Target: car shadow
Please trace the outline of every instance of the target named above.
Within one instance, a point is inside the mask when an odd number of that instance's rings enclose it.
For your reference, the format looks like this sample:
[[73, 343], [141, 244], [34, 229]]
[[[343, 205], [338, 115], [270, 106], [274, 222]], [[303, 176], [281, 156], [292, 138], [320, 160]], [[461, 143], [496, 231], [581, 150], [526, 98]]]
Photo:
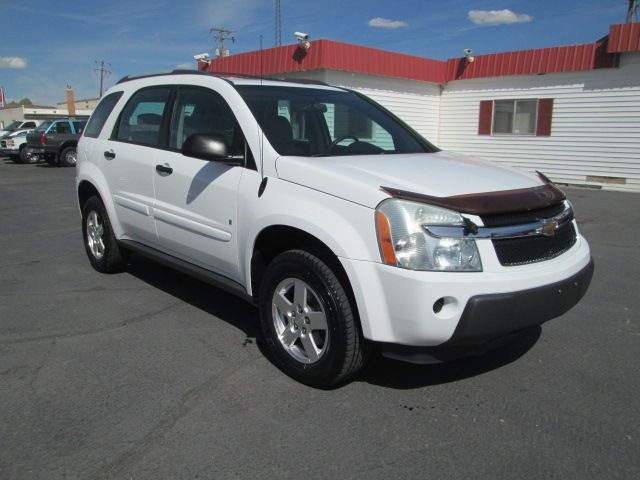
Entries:
[[127, 267], [126, 272], [156, 288], [226, 322], [242, 331], [250, 341], [254, 342], [259, 333], [258, 312], [256, 308], [236, 296], [201, 281], [137, 254], [131, 254]]
[[379, 354], [374, 353], [363, 371], [356, 380], [384, 387], [398, 389], [412, 389], [449, 383], [481, 375], [487, 372], [498, 369], [517, 360], [528, 352], [537, 342], [540, 337], [542, 329], [538, 326], [524, 331], [510, 343], [481, 355], [464, 357], [451, 362], [426, 365], [417, 365], [386, 358]]
[[[520, 334], [512, 343], [480, 356], [466, 357], [452, 362], [428, 365], [416, 365], [385, 358], [375, 348], [366, 367], [353, 381], [367, 383], [393, 389], [412, 389], [454, 382], [495, 370], [515, 361], [529, 351], [539, 339], [541, 332], [541, 327], [535, 327]], [[244, 345], [253, 343], [271, 363], [275, 365], [267, 354], [261, 336], [258, 309], [236, 296], [196, 279], [136, 254], [132, 254], [126, 271], [140, 280], [213, 316], [242, 331], [246, 337]]]

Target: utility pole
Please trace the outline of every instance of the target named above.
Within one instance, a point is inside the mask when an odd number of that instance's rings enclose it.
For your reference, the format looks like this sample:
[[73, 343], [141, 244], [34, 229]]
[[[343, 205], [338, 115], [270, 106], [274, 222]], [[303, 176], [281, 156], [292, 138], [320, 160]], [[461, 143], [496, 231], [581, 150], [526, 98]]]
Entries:
[[224, 49], [224, 44], [225, 40], [229, 39], [233, 42], [235, 42], [235, 38], [231, 34], [235, 32], [221, 27], [216, 28], [211, 28], [210, 32], [217, 41], [216, 56], [219, 57], [229, 56], [229, 51]]
[[638, 9], [638, 0], [629, 0], [628, 12], [627, 13], [626, 22], [629, 23], [633, 22], [633, 18], [636, 13]]
[[278, 47], [282, 45], [282, 35], [281, 12], [281, 0], [275, 0], [275, 46]]
[[104, 78], [108, 77], [111, 73], [111, 71], [107, 69], [106, 65], [110, 67], [110, 64], [105, 62], [103, 59], [99, 61], [95, 61], [96, 67], [94, 71], [99, 74], [100, 82], [99, 94], [99, 98], [101, 98], [103, 93]]

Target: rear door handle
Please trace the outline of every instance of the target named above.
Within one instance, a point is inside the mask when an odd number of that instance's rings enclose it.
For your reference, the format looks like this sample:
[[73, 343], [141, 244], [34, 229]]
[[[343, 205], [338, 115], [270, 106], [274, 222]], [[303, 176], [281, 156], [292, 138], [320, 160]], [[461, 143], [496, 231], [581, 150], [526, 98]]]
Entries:
[[104, 154], [105, 159], [106, 159], [110, 160], [115, 158], [116, 156], [115, 152], [111, 151], [105, 151]]
[[173, 168], [168, 165], [170, 164], [166, 164], [162, 165], [159, 164], [155, 166], [156, 170], [157, 171], [161, 173], [171, 174], [173, 172]]

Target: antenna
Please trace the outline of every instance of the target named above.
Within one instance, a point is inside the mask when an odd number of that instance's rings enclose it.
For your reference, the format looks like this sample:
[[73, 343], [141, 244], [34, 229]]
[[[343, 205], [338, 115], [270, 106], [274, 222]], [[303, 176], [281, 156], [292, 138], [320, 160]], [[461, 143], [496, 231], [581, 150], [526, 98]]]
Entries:
[[231, 36], [234, 31], [226, 29], [223, 27], [219, 27], [210, 29], [210, 34], [213, 34], [214, 39], [217, 41], [217, 47], [215, 52], [217, 57], [224, 57], [229, 56], [229, 50], [224, 48], [224, 41], [230, 39], [235, 44], [235, 37]]
[[[259, 122], [258, 124], [260, 144], [260, 166], [261, 182], [258, 191], [258, 197], [261, 197], [265, 189], [267, 184], [268, 178], [264, 176], [264, 131], [260, 127]], [[260, 36], [260, 84], [262, 90], [263, 82], [263, 39], [261, 34]]]
[[281, 9], [281, 0], [275, 0], [275, 46], [278, 47], [282, 45], [282, 32]]
[[636, 0], [629, 0], [628, 3], [628, 9], [626, 18], [626, 22], [629, 23], [633, 22], [634, 15], [637, 13], [638, 7], [638, 1]]

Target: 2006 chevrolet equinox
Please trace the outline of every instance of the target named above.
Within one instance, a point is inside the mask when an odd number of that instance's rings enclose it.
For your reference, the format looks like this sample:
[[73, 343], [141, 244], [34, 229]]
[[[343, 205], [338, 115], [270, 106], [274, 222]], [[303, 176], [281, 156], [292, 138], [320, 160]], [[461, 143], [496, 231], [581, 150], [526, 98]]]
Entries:
[[141, 253], [239, 295], [258, 306], [265, 345], [274, 362], [288, 375], [308, 385], [327, 387], [345, 382], [361, 369], [372, 346], [377, 344], [387, 356], [414, 362], [442, 361], [502, 344], [518, 332], [563, 314], [579, 301], [590, 283], [593, 267], [588, 244], [579, 233], [570, 202], [546, 177], [439, 150], [391, 113], [358, 92], [309, 81], [271, 80], [180, 71], [123, 79], [107, 92], [92, 116], [79, 143], [76, 181], [86, 251], [92, 266], [101, 273], [122, 270], [127, 252]]

